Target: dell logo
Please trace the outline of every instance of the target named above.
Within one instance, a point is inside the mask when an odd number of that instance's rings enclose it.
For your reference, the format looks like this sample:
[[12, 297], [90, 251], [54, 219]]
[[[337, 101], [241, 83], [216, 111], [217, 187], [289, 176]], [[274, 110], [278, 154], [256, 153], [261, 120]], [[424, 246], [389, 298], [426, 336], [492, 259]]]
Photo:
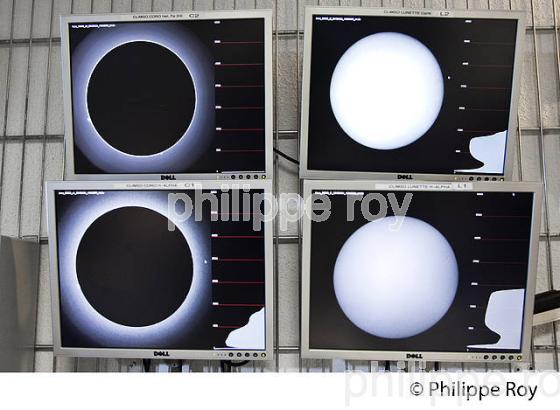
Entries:
[[168, 357], [170, 356], [168, 351], [154, 351], [153, 353], [154, 357]]
[[161, 180], [164, 181], [172, 180], [176, 180], [176, 177], [173, 175], [161, 175]]
[[412, 175], [408, 174], [398, 174], [397, 177], [397, 179], [402, 180], [411, 180], [413, 179]]
[[407, 353], [406, 356], [407, 359], [422, 359], [423, 357], [423, 355], [422, 354], [414, 353]]

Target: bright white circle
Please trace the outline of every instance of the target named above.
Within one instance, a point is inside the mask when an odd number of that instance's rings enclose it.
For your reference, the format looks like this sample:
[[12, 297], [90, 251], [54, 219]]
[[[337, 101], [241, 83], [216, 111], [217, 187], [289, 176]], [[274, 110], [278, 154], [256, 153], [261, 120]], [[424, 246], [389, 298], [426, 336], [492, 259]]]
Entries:
[[408, 145], [422, 137], [434, 123], [442, 106], [444, 91], [443, 75], [436, 59], [428, 48], [413, 37], [399, 33], [384, 32], [368, 36], [358, 41], [349, 48], [338, 61], [332, 76], [330, 88], [330, 99], [333, 112], [340, 126], [355, 141], [370, 148], [381, 150], [395, 149]]
[[334, 271], [334, 287], [337, 300], [343, 312], [352, 323], [367, 333], [380, 337], [393, 339], [411, 337], [427, 330], [439, 321], [446, 313], [454, 300], [458, 283], [458, 267], [454, 252], [447, 240], [439, 231], [427, 223], [413, 217], [405, 217], [401, 227], [395, 230], [399, 218], [387, 217], [366, 224], [353, 233], [343, 246], [337, 258]]

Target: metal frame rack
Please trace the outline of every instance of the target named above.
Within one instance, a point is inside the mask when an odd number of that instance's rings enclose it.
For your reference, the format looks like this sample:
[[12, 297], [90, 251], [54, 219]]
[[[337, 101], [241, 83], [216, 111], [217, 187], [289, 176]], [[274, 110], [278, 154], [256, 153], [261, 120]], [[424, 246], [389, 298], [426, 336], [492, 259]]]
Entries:
[[[137, 371], [143, 366], [140, 361], [92, 359], [57, 359], [53, 357], [50, 330], [46, 223], [44, 214], [43, 181], [61, 179], [64, 171], [62, 106], [58, 15], [114, 12], [270, 8], [274, 10], [274, 146], [292, 150], [296, 154], [299, 129], [300, 93], [304, 5], [428, 8], [524, 9], [528, 12], [527, 43], [521, 99], [525, 103], [520, 109], [515, 180], [541, 180], [545, 183], [544, 216], [540, 239], [541, 248], [538, 290], [543, 291], [554, 287], [554, 277], [560, 275], [557, 254], [560, 250], [560, 219], [557, 210], [560, 192], [557, 180], [551, 179], [560, 167], [560, 103], [560, 0], [314, 0], [0, 0], [0, 232], [5, 235], [40, 238], [41, 244], [41, 284], [36, 351], [36, 370], [59, 371]], [[288, 266], [280, 262], [279, 251], [300, 245], [301, 229], [296, 227], [288, 234], [280, 231], [280, 221], [276, 220], [275, 231], [275, 354], [274, 361], [235, 369], [239, 371], [298, 371], [377, 370], [376, 363], [348, 361], [343, 363], [301, 360], [297, 343], [284, 343], [280, 326], [290, 325], [290, 339], [297, 340], [299, 329], [298, 303], [299, 275], [297, 262]], [[559, 333], [556, 324], [538, 327], [534, 335], [531, 365], [538, 369], [559, 369]], [[276, 195], [290, 182], [298, 190], [297, 169], [276, 155], [274, 189]], [[219, 371], [219, 362], [192, 362], [183, 365], [182, 371]], [[447, 363], [440, 368], [471, 370], [471, 365]], [[279, 299], [279, 289], [294, 292], [288, 303]], [[510, 367], [497, 367], [486, 365], [476, 370], [515, 370]], [[172, 370], [182, 370], [178, 365], [161, 365]], [[292, 266], [288, 279], [280, 272]]]

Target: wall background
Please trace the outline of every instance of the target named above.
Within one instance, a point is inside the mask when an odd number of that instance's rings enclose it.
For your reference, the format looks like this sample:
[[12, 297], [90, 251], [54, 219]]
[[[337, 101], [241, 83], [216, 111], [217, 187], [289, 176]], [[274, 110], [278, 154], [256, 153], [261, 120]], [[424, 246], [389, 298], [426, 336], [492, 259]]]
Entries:
[[[185, 10], [271, 8], [276, 11], [275, 30], [275, 138], [279, 148], [290, 155], [297, 156], [299, 97], [303, 45], [302, 40], [304, 6], [309, 4], [449, 9], [520, 9], [528, 12], [523, 73], [519, 111], [519, 125], [514, 180], [545, 181], [547, 202], [543, 210], [544, 218], [541, 234], [537, 291], [543, 291], [560, 285], [560, 0], [314, 0], [54, 0], [0, 0], [0, 232], [4, 235], [41, 238], [41, 269], [36, 347], [36, 371], [140, 371], [139, 361], [122, 360], [53, 358], [48, 267], [48, 243], [42, 194], [42, 181], [61, 179], [63, 172], [63, 119], [60, 53], [59, 16], [69, 14]], [[288, 231], [278, 232], [277, 249], [278, 320], [276, 360], [267, 363], [245, 366], [238, 371], [337, 371], [347, 369], [370, 370], [372, 362], [301, 360], [298, 353], [299, 331], [298, 225], [290, 225]], [[540, 370], [558, 370], [560, 331], [550, 324], [534, 328], [533, 366]], [[298, 192], [297, 168], [280, 158], [276, 165], [276, 189], [280, 192]], [[441, 369], [516, 370], [507, 365], [485, 366], [446, 362]], [[218, 362], [186, 362], [182, 371], [220, 371]], [[169, 366], [161, 364], [161, 370], [167, 370]]]

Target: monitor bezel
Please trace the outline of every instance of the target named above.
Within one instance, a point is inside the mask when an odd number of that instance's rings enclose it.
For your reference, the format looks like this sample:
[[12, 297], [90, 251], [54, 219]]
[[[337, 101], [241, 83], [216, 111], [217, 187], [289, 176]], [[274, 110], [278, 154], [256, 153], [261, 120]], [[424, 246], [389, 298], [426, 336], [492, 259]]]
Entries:
[[[63, 347], [61, 337], [59, 274], [56, 213], [55, 204], [55, 191], [60, 190], [102, 190], [107, 191], [138, 190], [159, 190], [168, 191], [189, 189], [220, 190], [225, 188], [252, 189], [262, 189], [267, 194], [272, 195], [272, 181], [263, 180], [228, 183], [221, 181], [200, 180], [196, 181], [159, 182], [151, 181], [66, 181], [46, 182], [45, 192], [47, 209], [47, 217], [49, 245], [51, 306], [53, 337], [53, 351], [56, 356], [74, 357], [162, 359], [155, 352], [165, 351], [169, 354], [164, 359], [244, 360], [269, 360], [273, 359], [274, 333], [274, 285], [273, 260], [274, 256], [273, 241], [273, 219], [264, 217], [265, 275], [265, 350], [252, 350], [243, 349], [203, 350], [176, 350], [164, 348], [158, 349], [126, 348], [93, 348]], [[233, 352], [233, 356], [228, 355]]]
[[[524, 11], [494, 10], [457, 10], [373, 8], [338, 7], [317, 7], [307, 6], [305, 12], [303, 63], [299, 152], [300, 152], [300, 179], [365, 179], [388, 180], [402, 179], [448, 181], [464, 181], [482, 179], [511, 181], [513, 174], [515, 143], [519, 137], [517, 132], [518, 118], [518, 105], [520, 90], [526, 15]], [[383, 16], [409, 18], [414, 17], [437, 18], [508, 19], [517, 21], [517, 28], [511, 98], [505, 155], [504, 170], [503, 174], [435, 174], [424, 173], [394, 172], [344, 171], [312, 169], [308, 167], [309, 106], [311, 79], [311, 61], [313, 26], [314, 15], [359, 16], [370, 17]]]
[[[305, 216], [302, 221], [302, 231], [303, 235], [301, 269], [302, 274], [301, 307], [301, 358], [314, 359], [333, 359], [338, 358], [356, 360], [434, 361], [455, 362], [481, 362], [508, 363], [529, 361], [531, 356], [532, 321], [536, 281], [543, 187], [542, 183], [512, 182], [421, 182], [355, 181], [329, 180], [306, 180], [303, 186], [304, 199], [309, 198], [313, 190], [387, 191], [404, 190], [416, 187], [422, 191], [443, 191], [504, 192], [532, 192], [534, 196], [528, 266], [521, 346], [520, 353], [479, 352], [398, 351], [368, 350], [316, 349], [310, 347], [309, 334], [310, 294], [310, 269], [311, 219]], [[492, 355], [496, 355], [497, 360], [491, 360]], [[303, 215], [309, 215], [309, 207]], [[486, 354], [489, 359], [483, 359]]]
[[[62, 76], [65, 135], [65, 175], [67, 180], [186, 180], [228, 180], [239, 175], [254, 174], [271, 180], [273, 176], [273, 89], [272, 66], [272, 10], [264, 9], [248, 10], [198, 11], [157, 12], [116, 14], [72, 15], [60, 17]], [[72, 98], [72, 81], [70, 63], [69, 24], [76, 23], [115, 22], [193, 21], [200, 20], [251, 19], [264, 19], [265, 101], [265, 172], [237, 171], [215, 173], [121, 173], [115, 174], [102, 172], [91, 174], [77, 173], [75, 169], [74, 156], [74, 136]]]

